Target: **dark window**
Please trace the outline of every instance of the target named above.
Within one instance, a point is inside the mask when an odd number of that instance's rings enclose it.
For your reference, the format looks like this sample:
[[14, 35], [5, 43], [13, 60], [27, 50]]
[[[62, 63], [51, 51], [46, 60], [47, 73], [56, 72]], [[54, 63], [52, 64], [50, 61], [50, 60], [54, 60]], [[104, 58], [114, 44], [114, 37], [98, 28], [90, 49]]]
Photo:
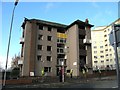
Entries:
[[38, 50], [42, 50], [42, 45], [38, 45]]
[[109, 65], [105, 66], [108, 68], [109, 68]]
[[100, 48], [103, 48], [103, 46], [100, 46]]
[[106, 59], [106, 61], [109, 61], [109, 59]]
[[39, 34], [38, 36], [38, 40], [43, 40], [43, 35]]
[[57, 52], [59, 52], [59, 49], [57, 49]]
[[97, 59], [97, 56], [95, 56], [93, 57]]
[[65, 44], [66, 43], [66, 39], [64, 39]]
[[94, 51], [94, 53], [97, 53], [97, 51]]
[[94, 61], [94, 63], [97, 63], [99, 61]]
[[41, 61], [43, 59], [41, 57], [43, 56], [39, 55], [36, 57], [38, 58], [36, 59]]
[[51, 72], [51, 67], [44, 67], [44, 72]]
[[97, 48], [97, 46], [94, 46], [94, 48]]
[[104, 37], [107, 37], [107, 35], [104, 35]]
[[64, 53], [64, 50], [62, 49], [60, 49], [60, 53]]
[[43, 30], [43, 26], [41, 25], [39, 25], [39, 29], [42, 30]]
[[111, 68], [113, 68], [113, 65], [110, 65]]
[[70, 70], [67, 70], [67, 73], [70, 73]]
[[110, 62], [112, 62], [112, 59], [110, 59]]
[[108, 56], [108, 54], [105, 55]]
[[47, 46], [47, 51], [51, 51], [52, 49], [52, 47], [51, 46]]
[[51, 31], [53, 29], [50, 27], [48, 27], [48, 31]]
[[108, 51], [108, 49], [105, 49], [105, 51]]
[[100, 53], [103, 53], [103, 51], [100, 51]]
[[104, 56], [99, 56], [102, 58], [104, 58]]
[[107, 42], [107, 39], [104, 41]]
[[51, 56], [47, 56], [47, 61], [51, 61]]
[[107, 46], [108, 46], [108, 44], [104, 45]]
[[47, 39], [49, 41], [53, 40], [52, 39], [52, 36], [48, 36]]
[[59, 42], [59, 39], [57, 39], [57, 42]]
[[60, 39], [60, 42], [63, 43], [63, 39]]

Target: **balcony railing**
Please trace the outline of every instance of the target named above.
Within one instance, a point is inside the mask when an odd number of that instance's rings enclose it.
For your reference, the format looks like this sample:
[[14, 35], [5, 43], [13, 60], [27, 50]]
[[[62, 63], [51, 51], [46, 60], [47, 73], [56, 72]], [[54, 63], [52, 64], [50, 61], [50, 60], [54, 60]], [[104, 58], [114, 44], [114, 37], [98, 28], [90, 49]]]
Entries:
[[57, 54], [65, 54], [64, 50], [63, 52], [57, 52]]
[[63, 58], [59, 59], [58, 58], [57, 65], [58, 66], [66, 65], [66, 60]]
[[20, 38], [20, 44], [23, 44], [24, 42], [24, 38]]

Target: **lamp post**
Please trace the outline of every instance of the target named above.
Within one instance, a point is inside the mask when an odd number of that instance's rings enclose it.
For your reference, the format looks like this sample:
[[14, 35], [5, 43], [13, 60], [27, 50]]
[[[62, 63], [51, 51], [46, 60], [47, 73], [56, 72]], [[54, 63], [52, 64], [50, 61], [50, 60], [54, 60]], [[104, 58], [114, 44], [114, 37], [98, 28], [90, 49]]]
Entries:
[[16, 0], [14, 4], [14, 6], [12, 14], [11, 24], [10, 28], [9, 37], [8, 45], [7, 52], [6, 62], [4, 75], [3, 86], [5, 86], [6, 80], [6, 74], [8, 61], [9, 51], [10, 45], [11, 35], [13, 22], [14, 16], [14, 12], [19, 0]]
[[[118, 44], [120, 41], [119, 42], [120, 39], [116, 38], [120, 36], [117, 35], [117, 32], [116, 27], [120, 28], [120, 25], [113, 24], [112, 26], [113, 34], [112, 32], [113, 37], [113, 41], [115, 42], [113, 42], [115, 53], [115, 57], [116, 67], [117, 77], [118, 89], [120, 90], [120, 77], [119, 66], [118, 55], [118, 51], [117, 50]], [[110, 37], [112, 38], [111, 35]], [[110, 39], [110, 41], [111, 41], [111, 40]], [[112, 42], [111, 43], [112, 45]]]

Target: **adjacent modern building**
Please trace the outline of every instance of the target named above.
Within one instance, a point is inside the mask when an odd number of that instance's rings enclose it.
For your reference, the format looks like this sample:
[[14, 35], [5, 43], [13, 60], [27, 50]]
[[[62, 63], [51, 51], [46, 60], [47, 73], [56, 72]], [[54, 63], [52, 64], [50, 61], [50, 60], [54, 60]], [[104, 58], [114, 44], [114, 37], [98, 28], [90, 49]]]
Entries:
[[64, 67], [64, 71], [66, 72], [72, 69], [73, 71], [73, 76], [80, 76], [82, 69], [85, 65], [88, 69], [89, 73], [92, 73], [92, 59], [91, 40], [91, 27], [93, 27], [93, 25], [89, 24], [89, 22], [87, 18], [85, 22], [78, 20], [75, 21], [69, 25], [65, 25], [53, 22], [46, 21], [42, 20], [32, 19], [26, 19], [26, 17], [22, 25], [23, 31], [22, 37], [20, 41], [21, 46], [22, 44], [21, 53], [21, 58], [23, 62], [22, 69], [22, 76], [41, 76], [42, 72], [43, 69], [47, 76], [57, 76], [59, 71], [62, 68], [60, 67]]
[[120, 24], [120, 19], [117, 20], [109, 25], [107, 26], [96, 27], [95, 29], [91, 31], [92, 41], [92, 64], [93, 70], [99, 70], [97, 69], [104, 70], [114, 70], [116, 68], [115, 63], [114, 47], [110, 44], [110, 42], [109, 35], [112, 29], [112, 25], [115, 24]]

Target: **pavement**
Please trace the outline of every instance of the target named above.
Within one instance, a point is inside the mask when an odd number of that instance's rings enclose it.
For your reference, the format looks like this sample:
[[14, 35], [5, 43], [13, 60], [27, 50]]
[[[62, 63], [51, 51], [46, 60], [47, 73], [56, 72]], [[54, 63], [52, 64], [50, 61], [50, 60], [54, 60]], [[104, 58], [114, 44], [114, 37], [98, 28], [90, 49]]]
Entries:
[[50, 82], [46, 83], [48, 82], [39, 83], [36, 83], [24, 85], [6, 85], [5, 89], [6, 88], [60, 88], [71, 85], [75, 84], [79, 84], [90, 83], [95, 81], [99, 81], [112, 80], [116, 80], [116, 76], [106, 76], [108, 77], [94, 78], [81, 79], [75, 78], [70, 79], [72, 78], [67, 79], [65, 82], [55, 82], [57, 83], [53, 82], [55, 83]]

